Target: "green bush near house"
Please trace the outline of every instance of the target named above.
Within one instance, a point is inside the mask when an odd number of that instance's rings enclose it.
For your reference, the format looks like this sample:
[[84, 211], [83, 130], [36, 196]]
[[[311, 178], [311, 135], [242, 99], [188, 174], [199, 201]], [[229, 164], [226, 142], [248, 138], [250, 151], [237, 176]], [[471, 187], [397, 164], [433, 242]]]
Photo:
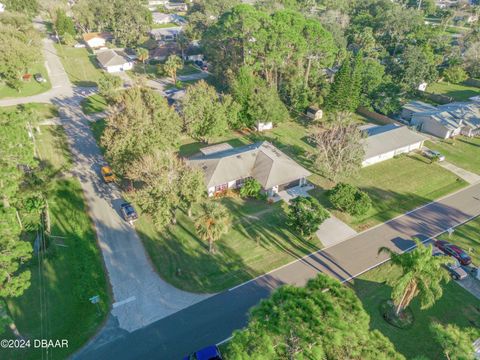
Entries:
[[330, 201], [338, 210], [346, 212], [351, 215], [358, 216], [364, 215], [368, 212], [372, 205], [371, 199], [367, 193], [352, 185], [343, 183], [339, 183], [332, 189], [328, 191], [328, 197]]
[[250, 197], [251, 198], [259, 199], [260, 198], [262, 194], [261, 193], [262, 187], [260, 183], [257, 180], [253, 179], [249, 179], [245, 180], [244, 185], [241, 187], [239, 192], [241, 197], [246, 198]]

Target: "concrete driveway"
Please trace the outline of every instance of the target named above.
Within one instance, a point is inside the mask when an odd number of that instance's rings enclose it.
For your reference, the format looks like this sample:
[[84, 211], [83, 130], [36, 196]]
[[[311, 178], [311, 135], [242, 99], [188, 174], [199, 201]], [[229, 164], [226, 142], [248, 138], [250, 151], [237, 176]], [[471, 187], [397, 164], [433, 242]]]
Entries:
[[471, 184], [474, 184], [480, 182], [480, 176], [476, 174], [466, 170], [446, 161], [443, 161], [438, 163], [439, 165], [448, 170], [452, 172], [459, 177], [464, 180]]

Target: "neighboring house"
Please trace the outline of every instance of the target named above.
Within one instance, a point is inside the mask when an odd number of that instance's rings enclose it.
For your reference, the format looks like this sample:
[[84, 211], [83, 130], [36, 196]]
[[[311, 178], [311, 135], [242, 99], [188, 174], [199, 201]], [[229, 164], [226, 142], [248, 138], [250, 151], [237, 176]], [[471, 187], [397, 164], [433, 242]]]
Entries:
[[149, 59], [158, 60], [158, 61], [162, 61], [166, 60], [169, 56], [177, 53], [178, 49], [176, 45], [171, 43], [166, 44], [153, 49], [149, 51]]
[[83, 39], [86, 44], [92, 49], [97, 49], [102, 48], [106, 46], [106, 42], [109, 41], [113, 40], [113, 36], [109, 33], [103, 32], [105, 33], [87, 33], [83, 35]]
[[162, 28], [154, 29], [151, 30], [150, 33], [153, 38], [158, 41], [164, 41], [168, 42], [175, 41], [178, 35], [182, 30], [182, 28], [177, 26], [177, 27]]
[[392, 158], [398, 155], [421, 149], [426, 138], [426, 137], [411, 130], [404, 126], [399, 126], [395, 124], [382, 125], [384, 126], [370, 125], [360, 127], [367, 134], [366, 138], [362, 140], [364, 145], [365, 156], [361, 166], [369, 166]]
[[184, 60], [187, 61], [203, 61], [204, 59], [203, 53], [201, 47], [196, 45], [189, 45], [185, 50], [183, 56], [184, 54]]
[[103, 69], [109, 73], [120, 72], [133, 69], [134, 62], [122, 51], [108, 49], [108, 50], [101, 51], [97, 52], [96, 56], [99, 63]]
[[[418, 130], [435, 136], [444, 139], [460, 135], [471, 137], [480, 135], [480, 103], [474, 101], [472, 102], [458, 102], [442, 105], [436, 107], [429, 105], [425, 106], [423, 110], [417, 105], [417, 110], [413, 111], [411, 104], [405, 107], [401, 116], [410, 121], [411, 125], [416, 127]], [[409, 110], [412, 113], [409, 120]]]
[[403, 106], [401, 117], [407, 121], [411, 121], [413, 115], [419, 113], [427, 112], [436, 110], [436, 107], [432, 105], [425, 103], [421, 101], [412, 101]]
[[157, 12], [153, 12], [152, 15], [152, 19], [154, 24], [166, 24], [171, 23], [175, 21], [175, 15], [173, 14], [168, 14]]
[[173, 11], [184, 12], [188, 11], [188, 7], [186, 3], [179, 3], [167, 2], [164, 6], [166, 10]]
[[201, 153], [188, 159], [189, 165], [202, 169], [205, 175], [205, 184], [209, 196], [230, 189], [234, 189], [242, 187], [246, 179], [253, 178], [259, 182], [267, 195], [272, 196], [281, 191], [293, 187], [306, 185], [306, 178], [312, 174], [270, 143], [265, 141], [241, 147], [233, 148], [227, 143], [216, 145], [201, 149]]

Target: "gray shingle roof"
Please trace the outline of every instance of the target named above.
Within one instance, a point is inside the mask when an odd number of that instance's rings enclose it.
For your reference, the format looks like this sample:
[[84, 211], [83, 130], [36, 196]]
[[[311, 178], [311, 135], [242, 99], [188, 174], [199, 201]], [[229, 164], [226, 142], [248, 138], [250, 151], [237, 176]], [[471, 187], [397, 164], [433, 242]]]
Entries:
[[219, 152], [207, 155], [199, 154], [191, 157], [188, 161], [190, 165], [200, 168], [205, 172], [205, 183], [208, 188], [251, 176], [259, 182], [265, 190], [275, 186], [291, 182], [312, 174], [267, 141], [249, 145]]
[[97, 59], [102, 66], [105, 67], [112, 66], [123, 65], [131, 61], [127, 58], [127, 56], [122, 52], [117, 51], [109, 49], [107, 50], [101, 51], [96, 54], [97, 55]]
[[368, 134], [367, 138], [363, 139], [365, 151], [365, 159], [369, 159], [376, 156], [383, 154], [426, 140], [427, 138], [409, 129], [405, 126], [398, 126], [394, 124], [372, 127], [365, 130]]
[[436, 107], [427, 103], [421, 102], [423, 101], [411, 101], [403, 106], [403, 110], [404, 109], [411, 111], [415, 113], [419, 113], [423, 112], [434, 111], [436, 110]]

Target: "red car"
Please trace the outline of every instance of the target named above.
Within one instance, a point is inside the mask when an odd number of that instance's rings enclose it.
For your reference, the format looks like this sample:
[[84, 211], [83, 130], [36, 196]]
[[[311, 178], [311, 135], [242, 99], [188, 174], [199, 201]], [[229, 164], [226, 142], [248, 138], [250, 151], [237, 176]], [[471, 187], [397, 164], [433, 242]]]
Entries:
[[462, 265], [466, 266], [471, 264], [471, 259], [469, 255], [463, 250], [459, 247], [448, 242], [443, 240], [438, 240], [434, 242], [435, 246], [441, 250], [446, 254], [453, 257], [459, 261], [461, 265]]

